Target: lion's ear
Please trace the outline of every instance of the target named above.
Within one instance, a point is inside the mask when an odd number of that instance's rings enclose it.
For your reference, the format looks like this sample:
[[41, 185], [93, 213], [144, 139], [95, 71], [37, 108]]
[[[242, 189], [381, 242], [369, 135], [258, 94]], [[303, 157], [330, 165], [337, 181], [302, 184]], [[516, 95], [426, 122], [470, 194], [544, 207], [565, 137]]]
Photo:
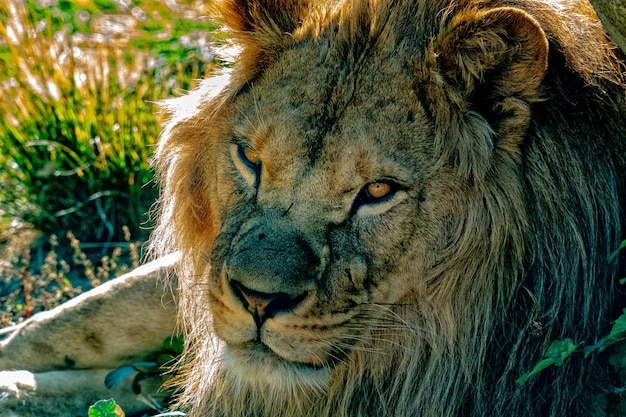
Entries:
[[536, 97], [537, 91], [547, 68], [548, 52], [547, 38], [538, 23], [528, 14], [518, 9], [504, 7], [485, 11], [476, 11], [459, 15], [452, 20], [451, 28], [441, 35], [439, 45], [440, 49], [438, 59], [444, 76], [462, 88], [466, 94], [471, 95], [479, 88], [484, 87], [484, 93], [494, 98], [516, 96], [523, 99], [531, 100]]
[[[433, 42], [433, 55], [437, 72], [445, 88], [431, 94], [448, 97], [448, 104], [438, 105], [458, 114], [447, 116], [453, 119], [440, 120], [439, 125], [460, 126], [463, 131], [459, 133], [455, 149], [448, 149], [459, 158], [465, 175], [478, 174], [488, 169], [490, 156], [495, 148], [504, 149], [512, 153], [519, 152], [518, 145], [525, 135], [530, 119], [530, 103], [540, 100], [540, 85], [546, 72], [548, 59], [548, 42], [545, 34], [535, 19], [523, 11], [508, 6], [489, 10], [476, 10], [460, 13], [451, 19]], [[469, 143], [474, 131], [484, 132], [488, 130], [492, 131], [493, 135], [479, 143]], [[477, 114], [481, 116], [480, 120], [475, 119]], [[478, 123], [489, 124], [481, 127]]]
[[292, 35], [300, 26], [305, 16], [310, 12], [311, 6], [309, 0], [223, 0], [215, 3], [213, 7], [219, 21], [231, 30], [231, 34], [242, 50], [238, 60], [238, 75], [249, 80], [254, 78], [264, 71], [289, 44], [292, 40]]
[[281, 35], [292, 33], [300, 24], [304, 13], [309, 10], [310, 1], [306, 0], [222, 0], [216, 4], [222, 18], [222, 22], [235, 32], [235, 36], [248, 34], [255, 31], [268, 32], [274, 32]]

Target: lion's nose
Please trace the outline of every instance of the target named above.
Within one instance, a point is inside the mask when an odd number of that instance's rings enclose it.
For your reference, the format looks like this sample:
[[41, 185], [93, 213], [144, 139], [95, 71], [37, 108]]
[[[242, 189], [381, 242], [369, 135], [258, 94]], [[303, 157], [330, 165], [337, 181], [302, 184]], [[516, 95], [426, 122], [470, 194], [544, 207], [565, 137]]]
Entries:
[[238, 281], [231, 279], [230, 285], [234, 293], [244, 306], [255, 318], [259, 326], [266, 320], [279, 313], [292, 310], [306, 298], [306, 293], [293, 297], [286, 293], [281, 292], [277, 293], [265, 293], [253, 290], [246, 287]]

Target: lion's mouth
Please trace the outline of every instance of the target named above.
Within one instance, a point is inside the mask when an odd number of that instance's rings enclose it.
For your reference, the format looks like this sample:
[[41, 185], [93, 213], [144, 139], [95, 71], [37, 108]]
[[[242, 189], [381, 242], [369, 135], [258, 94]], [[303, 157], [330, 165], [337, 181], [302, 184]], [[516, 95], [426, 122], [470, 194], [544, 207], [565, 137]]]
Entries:
[[345, 328], [346, 324], [351, 322], [352, 313], [342, 315], [336, 314], [331, 317], [312, 315], [304, 317], [294, 311], [294, 305], [306, 307], [307, 292], [294, 297], [277, 293], [269, 294], [245, 289], [236, 281], [231, 281], [227, 293], [210, 292], [213, 309], [213, 323], [216, 334], [224, 341], [236, 362], [236, 366], [247, 366], [253, 363], [257, 366], [297, 369], [312, 371], [331, 369], [345, 360], [351, 350], [353, 337], [350, 336], [350, 328]]
[[290, 366], [296, 367], [300, 367], [304, 369], [315, 370], [322, 370], [328, 368], [330, 364], [326, 363], [325, 364], [302, 361], [295, 361], [281, 356], [260, 340], [257, 339], [237, 348], [246, 351], [258, 363], [276, 364], [277, 362], [290, 364]]
[[[292, 371], [321, 371], [333, 369], [337, 365], [345, 360], [350, 350], [346, 345], [341, 348], [335, 347], [333, 342], [322, 337], [315, 338], [308, 331], [298, 336], [299, 331], [286, 331], [281, 324], [277, 324], [274, 319], [270, 319], [259, 325], [255, 323], [241, 326], [242, 322], [231, 322], [231, 332], [223, 338], [230, 356], [237, 359], [240, 366], [248, 366], [281, 369], [288, 369]], [[237, 335], [241, 337], [232, 337]]]
[[237, 346], [226, 345], [225, 354], [225, 364], [230, 374], [240, 380], [264, 385], [273, 385], [274, 382], [281, 385], [290, 380], [295, 386], [304, 387], [308, 385], [318, 388], [326, 386], [330, 378], [331, 368], [312, 363], [293, 361], [281, 357], [263, 343], [256, 341], [252, 341], [243, 345]]

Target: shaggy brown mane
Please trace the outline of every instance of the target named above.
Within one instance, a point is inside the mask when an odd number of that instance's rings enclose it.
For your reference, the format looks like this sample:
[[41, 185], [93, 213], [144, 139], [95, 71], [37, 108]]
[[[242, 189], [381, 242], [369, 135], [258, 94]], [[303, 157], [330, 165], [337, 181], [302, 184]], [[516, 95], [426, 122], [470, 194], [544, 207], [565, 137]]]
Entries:
[[[612, 382], [606, 355], [575, 356], [563, 366], [547, 369], [522, 386], [514, 381], [536, 364], [552, 341], [567, 338], [591, 344], [608, 331], [611, 319], [626, 306], [616, 279], [626, 272], [619, 262], [606, 262], [622, 240], [626, 200], [626, 92], [622, 56], [607, 38], [590, 5], [580, 2], [448, 0], [359, 0], [330, 2], [287, 0], [225, 0], [213, 8], [242, 49], [233, 73], [209, 81], [196, 92], [165, 105], [172, 114], [154, 157], [162, 188], [160, 219], [151, 244], [157, 256], [179, 250], [184, 256], [180, 272], [180, 320], [187, 334], [187, 349], [180, 369], [181, 405], [192, 416], [489, 416], [606, 416], [604, 394]], [[352, 78], [387, 60], [412, 76], [412, 84], [390, 94], [397, 97], [412, 94], [432, 134], [427, 153], [440, 177], [427, 180], [445, 183], [449, 193], [441, 196], [441, 228], [406, 239], [414, 249], [429, 232], [441, 237], [440, 247], [431, 249], [428, 272], [396, 304], [373, 303], [363, 306], [364, 326], [372, 328], [370, 341], [348, 352], [330, 371], [330, 383], [311, 375], [305, 383], [279, 369], [268, 372], [267, 379], [284, 378], [284, 385], [242, 381], [222, 356], [223, 344], [214, 334], [213, 314], [221, 314], [216, 281], [233, 238], [229, 231], [255, 209], [233, 202], [247, 191], [224, 184], [223, 143], [233, 136], [232, 124], [239, 111], [239, 99], [288, 68], [282, 57], [315, 51], [321, 58], [309, 66], [335, 69], [327, 83], [334, 86], [319, 115], [306, 132], [311, 135], [306, 151], [313, 167], [324, 137], [332, 135], [337, 113], [353, 105]], [[402, 249], [392, 247], [387, 264], [402, 263]], [[410, 224], [421, 231], [418, 217]], [[383, 103], [389, 97], [371, 97]]]

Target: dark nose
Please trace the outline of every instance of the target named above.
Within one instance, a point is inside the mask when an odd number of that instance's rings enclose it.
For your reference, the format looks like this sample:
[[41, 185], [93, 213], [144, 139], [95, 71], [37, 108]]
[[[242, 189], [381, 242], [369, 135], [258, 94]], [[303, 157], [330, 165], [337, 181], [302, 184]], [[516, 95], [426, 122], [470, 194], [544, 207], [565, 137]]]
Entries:
[[230, 285], [236, 297], [241, 301], [244, 306], [254, 317], [259, 327], [268, 319], [279, 313], [292, 310], [306, 298], [307, 294], [304, 293], [294, 297], [286, 293], [281, 292], [275, 293], [265, 293], [253, 290], [246, 287], [238, 281], [231, 279]]

